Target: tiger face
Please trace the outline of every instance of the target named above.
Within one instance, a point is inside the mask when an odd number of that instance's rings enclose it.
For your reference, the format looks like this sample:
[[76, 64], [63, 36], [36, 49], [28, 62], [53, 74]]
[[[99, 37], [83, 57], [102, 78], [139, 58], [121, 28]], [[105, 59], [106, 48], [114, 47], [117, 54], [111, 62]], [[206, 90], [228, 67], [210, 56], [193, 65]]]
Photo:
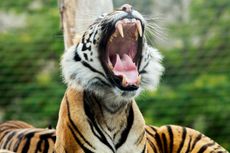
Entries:
[[88, 29], [83, 35], [78, 44], [68, 49], [64, 54], [61, 63], [64, 79], [68, 86], [75, 88], [82, 88], [85, 90], [91, 91], [98, 95], [104, 96], [109, 95], [126, 100], [131, 99], [139, 93], [143, 89], [155, 89], [160, 79], [163, 69], [161, 62], [162, 56], [158, 51], [147, 44], [145, 36], [145, 28], [147, 23], [141, 14], [137, 11], [133, 9], [128, 5], [127, 5], [111, 13], [105, 14], [99, 17]]

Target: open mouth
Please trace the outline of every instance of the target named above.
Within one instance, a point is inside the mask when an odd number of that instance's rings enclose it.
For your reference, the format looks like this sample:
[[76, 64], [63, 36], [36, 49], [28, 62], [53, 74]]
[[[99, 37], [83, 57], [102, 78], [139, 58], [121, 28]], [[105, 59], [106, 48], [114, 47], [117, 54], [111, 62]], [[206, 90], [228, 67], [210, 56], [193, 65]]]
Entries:
[[106, 48], [106, 63], [109, 70], [111, 74], [110, 76], [113, 83], [115, 83], [120, 89], [125, 90], [134, 90], [138, 89], [139, 86], [141, 81], [141, 77], [138, 71], [138, 66], [140, 59], [142, 48], [142, 39], [143, 31], [141, 21], [137, 19], [133, 18], [131, 19], [125, 18], [116, 22], [114, 32], [109, 36], [108, 37]]

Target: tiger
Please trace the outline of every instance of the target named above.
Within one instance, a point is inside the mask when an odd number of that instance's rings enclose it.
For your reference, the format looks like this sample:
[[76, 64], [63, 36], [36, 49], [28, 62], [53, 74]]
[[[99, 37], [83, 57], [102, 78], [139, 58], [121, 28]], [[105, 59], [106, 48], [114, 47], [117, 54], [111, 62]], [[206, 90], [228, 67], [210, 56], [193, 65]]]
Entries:
[[[146, 27], [148, 23], [142, 15], [129, 4], [124, 4], [118, 9], [110, 13], [104, 14], [94, 21], [80, 38], [77, 43], [64, 52], [61, 61], [61, 68], [64, 81], [67, 85], [67, 89], [61, 102], [56, 130], [51, 132], [57, 136], [54, 145], [50, 145], [49, 152], [62, 153], [169, 153], [228, 153], [228, 151], [211, 139], [203, 134], [191, 128], [175, 125], [166, 125], [158, 127], [145, 124], [145, 121], [134, 99], [144, 90], [153, 90], [157, 88], [164, 70], [162, 63], [162, 56], [158, 50], [150, 46], [146, 39]], [[0, 144], [1, 148], [14, 151], [6, 142], [11, 140], [8, 135], [4, 135]], [[28, 146], [30, 148], [34, 148], [33, 138], [29, 143], [20, 143], [20, 147]], [[13, 138], [20, 131], [25, 136], [24, 127], [12, 135]], [[6, 130], [2, 129], [1, 134]], [[15, 146], [15, 141], [11, 143]], [[11, 129], [6, 131], [15, 131]]]
[[31, 125], [21, 121], [10, 121], [0, 124], [0, 153], [11, 153], [15, 152], [26, 153], [38, 153], [42, 152], [46, 153], [50, 152], [50, 153], [54, 151], [54, 145], [56, 138], [56, 134], [55, 129], [43, 129], [35, 128]]

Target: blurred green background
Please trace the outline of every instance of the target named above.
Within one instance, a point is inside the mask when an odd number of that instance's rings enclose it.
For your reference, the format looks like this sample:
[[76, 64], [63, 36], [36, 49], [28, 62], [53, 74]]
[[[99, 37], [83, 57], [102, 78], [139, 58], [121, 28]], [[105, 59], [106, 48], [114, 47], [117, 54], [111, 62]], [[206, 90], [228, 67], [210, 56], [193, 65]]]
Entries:
[[[130, 3], [148, 19], [154, 29], [152, 33], [153, 37], [149, 40], [152, 45], [160, 50], [165, 57], [163, 63], [166, 69], [160, 85], [156, 92], [145, 92], [140, 95], [137, 101], [145, 117], [147, 123], [158, 126], [166, 124], [177, 124], [194, 128], [204, 133], [218, 142], [230, 151], [230, 35], [230, 0], [212, 0], [208, 1], [202, 0], [168, 0], [164, 1], [158, 0], [135, 0], [131, 1], [119, 0], [114, 0], [114, 6], [117, 7], [124, 3]], [[56, 0], [0, 0], [0, 122], [7, 120], [14, 119], [23, 120], [36, 126], [43, 127], [50, 125], [55, 126], [57, 121], [59, 105], [63, 96], [66, 87], [62, 82], [59, 66], [59, 61], [60, 57], [63, 52], [63, 42], [62, 33], [60, 29], [59, 14]]]

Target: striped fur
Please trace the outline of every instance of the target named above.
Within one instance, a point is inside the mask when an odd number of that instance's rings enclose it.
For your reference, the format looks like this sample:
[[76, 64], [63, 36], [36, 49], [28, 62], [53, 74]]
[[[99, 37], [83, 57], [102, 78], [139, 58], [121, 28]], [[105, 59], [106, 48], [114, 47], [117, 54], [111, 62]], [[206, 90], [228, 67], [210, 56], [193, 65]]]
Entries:
[[53, 148], [56, 138], [55, 130], [49, 129], [38, 129], [26, 123], [19, 121], [9, 121], [4, 123], [0, 124], [0, 149], [6, 149], [4, 150], [0, 150], [0, 153], [6, 152], [6, 150], [9, 150], [14, 152], [25, 153], [42, 153], [53, 152]]
[[[161, 63], [162, 57], [158, 51], [147, 44], [144, 37], [138, 41], [142, 46], [138, 66], [138, 71], [141, 76], [141, 80], [140, 87], [136, 90], [124, 90], [112, 82], [109, 74], [103, 66], [103, 50], [104, 44], [99, 42], [108, 33], [118, 20], [127, 17], [133, 17], [143, 22], [143, 31], [146, 23], [140, 13], [134, 10], [127, 12], [119, 10], [102, 17], [96, 20], [84, 34], [77, 45], [74, 46], [64, 53], [61, 64], [63, 76], [68, 86], [67, 90], [60, 106], [59, 117], [56, 131], [47, 129], [37, 129], [25, 123], [16, 121], [4, 123], [0, 125], [0, 149], [5, 149], [20, 153], [48, 152], [51, 153], [55, 150], [56, 153], [227, 153], [227, 151], [212, 140], [199, 132], [192, 129], [173, 125], [159, 127], [147, 126], [139, 109], [134, 99], [142, 89], [156, 88], [163, 70]], [[55, 143], [55, 134], [56, 132], [57, 138]]]
[[169, 152], [174, 153], [228, 153], [225, 149], [215, 142], [209, 138], [199, 132], [189, 128], [173, 125], [169, 125], [167, 126], [163, 126], [159, 128], [158, 128], [151, 126], [146, 126], [147, 147], [148, 153], [165, 153]]
[[100, 99], [93, 94], [85, 91], [77, 91], [74, 89], [68, 89], [63, 99], [60, 110], [57, 128], [57, 141], [55, 145], [56, 152], [69, 152], [80, 153], [80, 152], [93, 153], [166, 153], [228, 153], [225, 149], [209, 138], [199, 132], [189, 128], [173, 125], [158, 127], [149, 126], [145, 125], [144, 120], [134, 100], [126, 104], [122, 107], [113, 112], [106, 109], [103, 105], [103, 99]]

